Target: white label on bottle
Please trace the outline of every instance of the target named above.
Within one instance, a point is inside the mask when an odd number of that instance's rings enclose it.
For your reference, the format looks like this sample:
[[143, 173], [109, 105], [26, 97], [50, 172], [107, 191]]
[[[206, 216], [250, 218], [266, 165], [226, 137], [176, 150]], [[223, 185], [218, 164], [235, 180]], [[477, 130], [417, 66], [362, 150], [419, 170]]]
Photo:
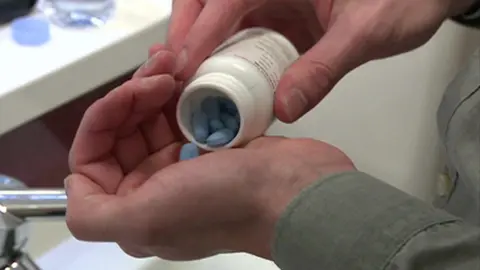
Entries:
[[298, 55], [281, 43], [282, 41], [276, 36], [278, 34], [260, 29], [248, 29], [235, 35], [217, 48], [214, 52], [213, 55], [234, 56], [246, 60], [256, 67], [265, 77], [268, 81], [272, 89], [276, 89], [283, 72], [297, 59]]

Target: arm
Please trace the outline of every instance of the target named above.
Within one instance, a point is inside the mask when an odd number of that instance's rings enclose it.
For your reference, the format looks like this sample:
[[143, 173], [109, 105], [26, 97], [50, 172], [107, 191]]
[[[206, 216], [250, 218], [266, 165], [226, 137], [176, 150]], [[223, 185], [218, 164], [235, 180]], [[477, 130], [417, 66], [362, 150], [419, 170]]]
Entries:
[[274, 260], [282, 270], [314, 270], [321, 269], [336, 270], [355, 269], [376, 270], [411, 270], [415, 269], [430, 270], [448, 269], [453, 270], [465, 270], [480, 269], [480, 228], [471, 226], [452, 216], [398, 190], [368, 175], [356, 172], [330, 176], [307, 189], [292, 202], [277, 225], [273, 254]]

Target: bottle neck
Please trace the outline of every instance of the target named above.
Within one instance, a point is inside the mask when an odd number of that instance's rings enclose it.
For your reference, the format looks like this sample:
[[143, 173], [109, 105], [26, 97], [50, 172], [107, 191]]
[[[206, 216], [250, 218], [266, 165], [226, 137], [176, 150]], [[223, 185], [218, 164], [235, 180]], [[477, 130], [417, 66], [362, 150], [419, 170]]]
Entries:
[[192, 111], [198, 109], [205, 98], [210, 97], [222, 97], [232, 101], [235, 105], [238, 112], [240, 122], [238, 132], [231, 142], [220, 148], [229, 148], [240, 146], [248, 141], [252, 136], [252, 132], [255, 120], [255, 100], [248, 87], [236, 78], [230, 75], [222, 73], [208, 73], [193, 79], [184, 90], [178, 104], [177, 111], [177, 119], [180, 129], [187, 139], [195, 143], [200, 147], [208, 151], [220, 149], [218, 148], [213, 149], [195, 140], [190, 125]]

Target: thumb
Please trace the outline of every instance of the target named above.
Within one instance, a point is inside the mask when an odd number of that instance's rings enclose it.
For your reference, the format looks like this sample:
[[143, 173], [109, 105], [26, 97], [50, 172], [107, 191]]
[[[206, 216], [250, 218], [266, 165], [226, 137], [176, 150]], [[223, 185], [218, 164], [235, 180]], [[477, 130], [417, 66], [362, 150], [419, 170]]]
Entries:
[[289, 124], [297, 120], [317, 105], [329, 92], [339, 80], [351, 70], [363, 63], [365, 58], [363, 55], [365, 48], [362, 43], [361, 36], [352, 30], [351, 23], [347, 21], [334, 24], [316, 44], [293, 64], [283, 75], [277, 88], [275, 99], [275, 113], [278, 119]]

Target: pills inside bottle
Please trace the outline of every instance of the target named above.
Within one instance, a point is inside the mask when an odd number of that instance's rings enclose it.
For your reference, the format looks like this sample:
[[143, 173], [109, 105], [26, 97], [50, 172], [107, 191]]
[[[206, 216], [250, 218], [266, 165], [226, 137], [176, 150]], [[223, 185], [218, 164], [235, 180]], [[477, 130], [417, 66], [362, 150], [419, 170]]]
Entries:
[[202, 63], [196, 73], [187, 84], [179, 100], [177, 108], [177, 120], [181, 131], [188, 140], [203, 149], [210, 151], [225, 148], [238, 147], [257, 137], [262, 136], [272, 123], [274, 119], [273, 107], [275, 90], [282, 74], [299, 56], [298, 52], [290, 41], [278, 33], [264, 28], [251, 28], [238, 33], [219, 46], [208, 59]]

